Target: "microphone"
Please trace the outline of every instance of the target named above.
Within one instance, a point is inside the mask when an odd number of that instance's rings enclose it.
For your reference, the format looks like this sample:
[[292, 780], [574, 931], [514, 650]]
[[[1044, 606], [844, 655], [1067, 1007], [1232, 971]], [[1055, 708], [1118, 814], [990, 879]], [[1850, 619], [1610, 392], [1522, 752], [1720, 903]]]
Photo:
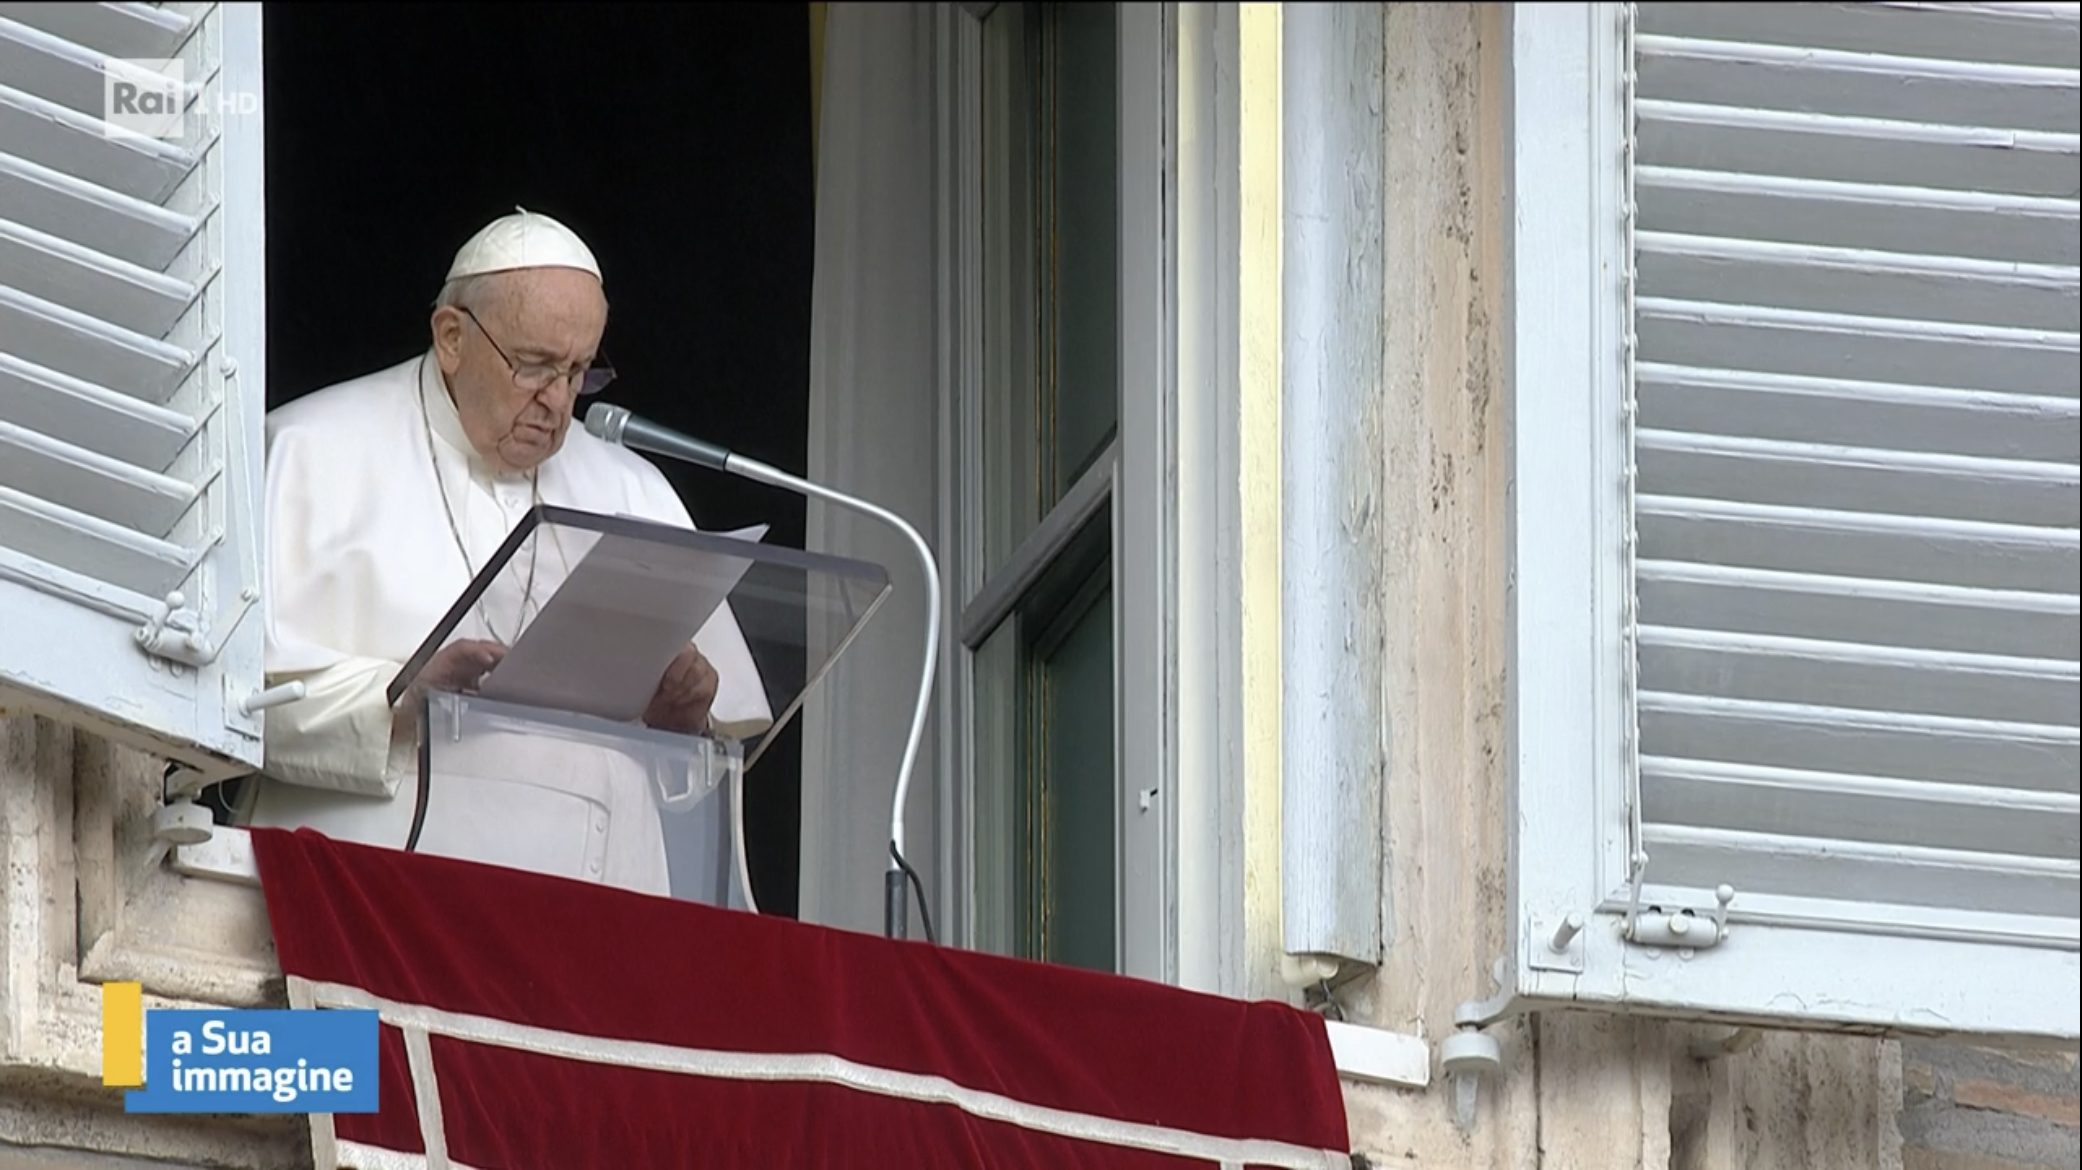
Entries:
[[621, 445], [719, 471], [730, 471], [731, 452], [720, 446], [682, 434], [634, 415], [626, 408], [598, 401], [589, 410], [583, 423], [587, 432], [611, 444]]
[[906, 938], [907, 878], [916, 888], [928, 941], [934, 941], [926, 891], [904, 855], [904, 810], [915, 761], [924, 736], [938, 656], [942, 601], [938, 565], [928, 543], [915, 527], [893, 512], [844, 492], [797, 477], [711, 442], [695, 438], [634, 415], [626, 407], [598, 401], [588, 408], [584, 421], [585, 432], [610, 443], [693, 464], [846, 506], [882, 521], [905, 535], [924, 569], [928, 616], [924, 655], [913, 718], [899, 770], [890, 815], [890, 866], [885, 875], [885, 936]]

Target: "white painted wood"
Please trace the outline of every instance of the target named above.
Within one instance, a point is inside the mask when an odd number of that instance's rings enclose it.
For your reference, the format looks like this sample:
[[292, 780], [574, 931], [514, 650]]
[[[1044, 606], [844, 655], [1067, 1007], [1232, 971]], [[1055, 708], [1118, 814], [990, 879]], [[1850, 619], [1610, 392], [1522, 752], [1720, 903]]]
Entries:
[[[1597, 4], [1514, 5], [1510, 12], [1511, 123], [1510, 362], [1513, 437], [1509, 535], [1511, 656], [1507, 710], [1516, 816], [1509, 825], [1515, 970], [1512, 990], [1530, 998], [1553, 988], [1558, 996], [1620, 1001], [1616, 965], [1551, 972], [1531, 965], [1533, 939], [1549, 938], [1569, 914], [1584, 912], [1625, 881], [1623, 624], [1621, 451], [1622, 301], [1614, 276], [1623, 269], [1619, 31], [1615, 9]], [[1602, 931], [1585, 930], [1578, 960], [1604, 955]], [[1487, 986], [1467, 989], [1470, 1000], [1487, 996]]]
[[1389, 734], [1385, 709], [1384, 528], [1378, 517], [1381, 487], [1373, 474], [1396, 421], [1382, 418], [1384, 162], [1386, 85], [1383, 12], [1374, 6], [1300, 5], [1284, 9], [1282, 41], [1283, 204], [1281, 465], [1282, 469], [1282, 652], [1281, 881], [1284, 946], [1289, 954], [1326, 954], [1377, 965], [1384, 945], [1383, 795]]
[[127, 135], [105, 135], [99, 116], [84, 114], [8, 84], [0, 84], [0, 139], [8, 153], [148, 202], [162, 202], [199, 161], [194, 151], [170, 142]]
[[58, 305], [8, 285], [0, 285], [0, 335], [9, 338], [10, 353], [19, 359], [62, 371], [93, 383], [118, 387], [150, 402], [164, 404], [177, 389], [198, 356], [186, 348], [131, 330], [123, 325]]
[[1177, 76], [1176, 13], [1172, 5], [1125, 4], [1117, 7], [1118, 31], [1120, 342], [1120, 461], [1113, 498], [1116, 686], [1116, 818], [1119, 836], [1117, 946], [1120, 972], [1169, 983], [1178, 979], [1175, 870], [1169, 846], [1178, 812], [1176, 571], [1178, 510], [1176, 491], [1175, 403], [1178, 392], [1173, 342], [1176, 326], [1175, 168], [1168, 131]]
[[1811, 836], [1842, 841], [1940, 846], [1987, 854], [2010, 852], [2026, 858], [2058, 858], [2072, 846], [2066, 826], [2077, 813], [2077, 798], [2071, 794], [1973, 784], [1952, 784], [1855, 773], [1649, 756], [1641, 764], [1649, 802], [1644, 814], [1650, 822]]
[[1358, 1082], [1421, 1089], [1430, 1085], [1431, 1047], [1422, 1037], [1329, 1020], [1326, 1025], [1336, 1067], [1340, 1077]]
[[0, 16], [110, 56], [122, 58], [171, 58], [197, 22], [173, 8], [149, 3], [53, 3], [14, 0], [0, 4]]
[[2011, 195], [2059, 196], [2072, 189], [2076, 134], [1902, 121], [1716, 105], [1645, 97], [1635, 105], [1642, 154], [1665, 166], [1750, 171], [1843, 182], [1872, 182], [1951, 189], [1967, 188]]
[[2076, 449], [2082, 415], [2077, 403], [2034, 394], [2016, 394], [1732, 370], [1714, 370], [1646, 362], [1636, 365], [1640, 422], [1647, 428], [1878, 448], [1902, 452], [1934, 451], [1957, 455], [2056, 462]]
[[1644, 296], [1636, 304], [1635, 321], [1644, 360], [1715, 369], [1742, 369], [1765, 373], [1809, 375], [1825, 370], [1844, 378], [2073, 398], [2081, 373], [2075, 332], [1982, 325]]
[[1775, 109], [1827, 109], [1843, 114], [1892, 120], [2074, 132], [2082, 118], [2075, 69], [1928, 57], [1647, 34], [1635, 39], [1640, 82], [1645, 90], [1664, 89], [1686, 93], [1690, 100], [1728, 106], [1762, 101]]
[[1110, 507], [1118, 449], [1118, 439], [1110, 442], [1033, 529], [1000, 563], [984, 584], [960, 611], [955, 624], [959, 643], [972, 651], [980, 650], [1044, 574], [1093, 518]]
[[56, 169], [10, 154], [0, 145], [0, 207], [4, 207], [6, 219], [25, 228], [68, 240], [93, 240], [95, 251], [113, 261], [125, 261], [162, 274], [190, 238], [200, 229], [200, 220], [192, 213], [125, 195]]
[[1899, 317], [2058, 330], [2071, 314], [2077, 291], [2075, 266], [1833, 247], [1794, 242], [1642, 231], [1635, 237], [1642, 281], [1678, 299], [1772, 304], [1790, 308], [1894, 318]]
[[[1623, 152], [1625, 19], [1619, 6], [1559, 6], [1515, 12], [1516, 313], [1517, 955], [1512, 991], [1526, 1002], [1604, 1003], [1671, 1014], [2074, 1040], [2082, 691], [2077, 651], [2078, 413], [2074, 9], [1949, 11], [1890, 5], [1754, 7], [1674, 4], [1641, 7], [1636, 144]], [[1642, 903], [1710, 913], [1717, 885], [1733, 886], [1729, 938], [1696, 954], [1624, 944], [1630, 860], [1639, 859]], [[1566, 955], [1545, 947], [1564, 901], [1596, 916]], [[1555, 311], [1555, 270], [1576, 276], [1582, 312]], [[1629, 329], [1637, 362], [1614, 364], [1601, 339]], [[1589, 409], [1588, 430], [1554, 416], [1556, 392]], [[1593, 744], [1639, 735], [1636, 753], [1586, 752], [1579, 718]], [[1605, 647], [1630, 634], [1635, 648], [1613, 680]], [[1631, 387], [1639, 414], [1617, 408]]]
[[[0, 576], [34, 589], [50, 582], [50, 590], [63, 596], [78, 592], [71, 585], [55, 584], [76, 577], [107, 587], [120, 598], [121, 612], [143, 618], [157, 611], [161, 599], [191, 575], [199, 562], [196, 551], [0, 485]], [[0, 664], [0, 678], [31, 683], [42, 675], [27, 665], [31, 658]], [[24, 647], [25, 656], [56, 652]]]
[[1240, 12], [1236, 3], [1178, 4], [1176, 108], [1176, 376], [1177, 556], [1174, 601], [1177, 617], [1177, 808], [1168, 863], [1176, 872], [1177, 983], [1185, 988], [1241, 997], [1247, 990], [1244, 907], [1245, 859], [1243, 644], [1243, 462], [1248, 445], [1268, 438], [1242, 433], [1239, 330], [1240, 248]]
[[1922, 648], [2032, 657], [2048, 647], [2075, 644], [2078, 626], [2076, 607], [2058, 594], [1971, 588], [1914, 581], [1897, 581], [1644, 559], [1636, 565], [1636, 588], [1643, 608], [1674, 624], [1706, 625], [1729, 631], [1847, 639], [1884, 647], [1911, 639]]
[[2079, 60], [2072, 5], [2055, 4], [1887, 3], [1806, 4], [1794, 6], [1729, 3], [1654, 3], [1640, 7], [1641, 31], [1650, 35], [1675, 33], [1700, 38], [1948, 60], [1981, 60], [2073, 68]]
[[65, 500], [80, 512], [150, 536], [164, 537], [200, 493], [198, 483], [149, 471], [44, 436], [12, 423], [0, 421], [0, 484], [40, 500]]
[[[935, 292], [937, 417], [939, 421], [936, 474], [940, 548], [951, 551], [942, 557], [943, 595], [954, 599], [942, 644], [957, 647], [961, 605], [984, 585], [983, 556], [954, 554], [984, 548], [984, 421], [981, 406], [984, 373], [983, 84], [982, 22], [996, 4], [941, 6], [935, 13], [934, 74]], [[978, 946], [974, 690], [974, 655], [958, 651], [945, 654], [939, 689], [939, 885], [947, 938], [954, 946]]]
[[[260, 763], [260, 718], [240, 711], [239, 700], [260, 688], [265, 599], [240, 614], [239, 594], [261, 587], [259, 536], [265, 356], [263, 222], [261, 59], [258, 5], [232, 3], [181, 15], [138, 5], [10, 5], [0, 12], [0, 58], [9, 64], [0, 91], [0, 423], [0, 639], [0, 693], [17, 702], [187, 762], [208, 778], [247, 772]], [[159, 55], [153, 47], [182, 53], [190, 78], [204, 81], [188, 137], [178, 144], [103, 133], [97, 72], [103, 53]], [[212, 657], [178, 664], [146, 655], [136, 637], [174, 592]]]
[[198, 429], [198, 423], [187, 415], [29, 363], [0, 351], [0, 401], [7, 402], [6, 417], [15, 424], [59, 442], [67, 443], [145, 470], [165, 470]]
[[1734, 239], [1751, 239], [1773, 233], [1778, 240], [1916, 254], [1927, 239], [1945, 238], [1953, 255], [2034, 264], [2075, 264], [2082, 245], [2074, 199], [1871, 183], [1849, 183], [1771, 174], [1739, 173], [1648, 164], [1636, 168], [1636, 192], [1641, 201], [1639, 225], [1643, 231], [1683, 232]]
[[2077, 469], [2073, 463], [1995, 459], [1985, 456], [1913, 451], [1643, 428], [1636, 435], [1635, 452], [1644, 484], [1679, 483], [1688, 497], [1896, 516], [2058, 528], [2074, 526], [2077, 512]]
[[164, 336], [200, 292], [198, 284], [116, 258], [91, 248], [0, 218], [0, 268], [18, 274], [20, 291], [102, 320], [119, 322], [131, 330], [150, 336]]
[[2060, 594], [2077, 579], [2077, 546], [2072, 534], [2039, 527], [1978, 521], [1906, 517], [1828, 509], [1645, 494], [1637, 499], [1636, 518], [1649, 557], [1701, 564], [1726, 563], [1767, 570], [1838, 575], [1976, 588]]

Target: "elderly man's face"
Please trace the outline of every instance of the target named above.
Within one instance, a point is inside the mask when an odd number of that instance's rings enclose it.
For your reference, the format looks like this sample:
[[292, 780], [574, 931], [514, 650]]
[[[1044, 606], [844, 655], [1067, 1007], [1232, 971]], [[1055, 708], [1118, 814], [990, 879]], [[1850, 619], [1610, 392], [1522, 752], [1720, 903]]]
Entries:
[[[468, 314], [450, 307], [436, 310], [433, 321], [436, 350], [465, 432], [480, 455], [502, 472], [528, 472], [559, 450], [571, 421], [584, 370], [595, 356], [605, 328], [607, 307], [600, 283], [585, 272], [563, 267], [504, 272], [493, 279], [492, 292]], [[538, 391], [517, 384], [515, 367], [551, 366], [566, 374]]]

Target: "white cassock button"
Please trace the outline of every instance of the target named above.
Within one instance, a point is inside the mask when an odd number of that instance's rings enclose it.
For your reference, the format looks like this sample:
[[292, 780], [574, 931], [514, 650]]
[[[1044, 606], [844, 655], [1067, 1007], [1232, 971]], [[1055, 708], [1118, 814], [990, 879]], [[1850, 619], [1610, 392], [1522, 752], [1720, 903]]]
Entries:
[[601, 873], [601, 863], [598, 859], [588, 862], [588, 869], [592, 874], [597, 875]]
[[596, 834], [604, 835], [607, 827], [606, 823], [606, 819], [604, 815], [596, 815], [593, 826]]

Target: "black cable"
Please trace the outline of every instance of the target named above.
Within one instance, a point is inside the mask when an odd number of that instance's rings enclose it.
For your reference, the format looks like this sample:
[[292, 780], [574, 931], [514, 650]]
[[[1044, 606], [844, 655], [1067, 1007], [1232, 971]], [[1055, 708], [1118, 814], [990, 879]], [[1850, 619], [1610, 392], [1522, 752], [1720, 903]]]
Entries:
[[415, 807], [408, 838], [404, 846], [405, 852], [415, 852], [424, 825], [430, 789], [430, 766], [431, 736], [428, 732], [428, 720], [430, 713], [430, 696], [422, 695], [419, 700], [419, 723], [418, 772]]
[[937, 945], [926, 895], [921, 880], [916, 872], [898, 850], [892, 840], [890, 847], [891, 854], [917, 894], [922, 924], [928, 942]]

